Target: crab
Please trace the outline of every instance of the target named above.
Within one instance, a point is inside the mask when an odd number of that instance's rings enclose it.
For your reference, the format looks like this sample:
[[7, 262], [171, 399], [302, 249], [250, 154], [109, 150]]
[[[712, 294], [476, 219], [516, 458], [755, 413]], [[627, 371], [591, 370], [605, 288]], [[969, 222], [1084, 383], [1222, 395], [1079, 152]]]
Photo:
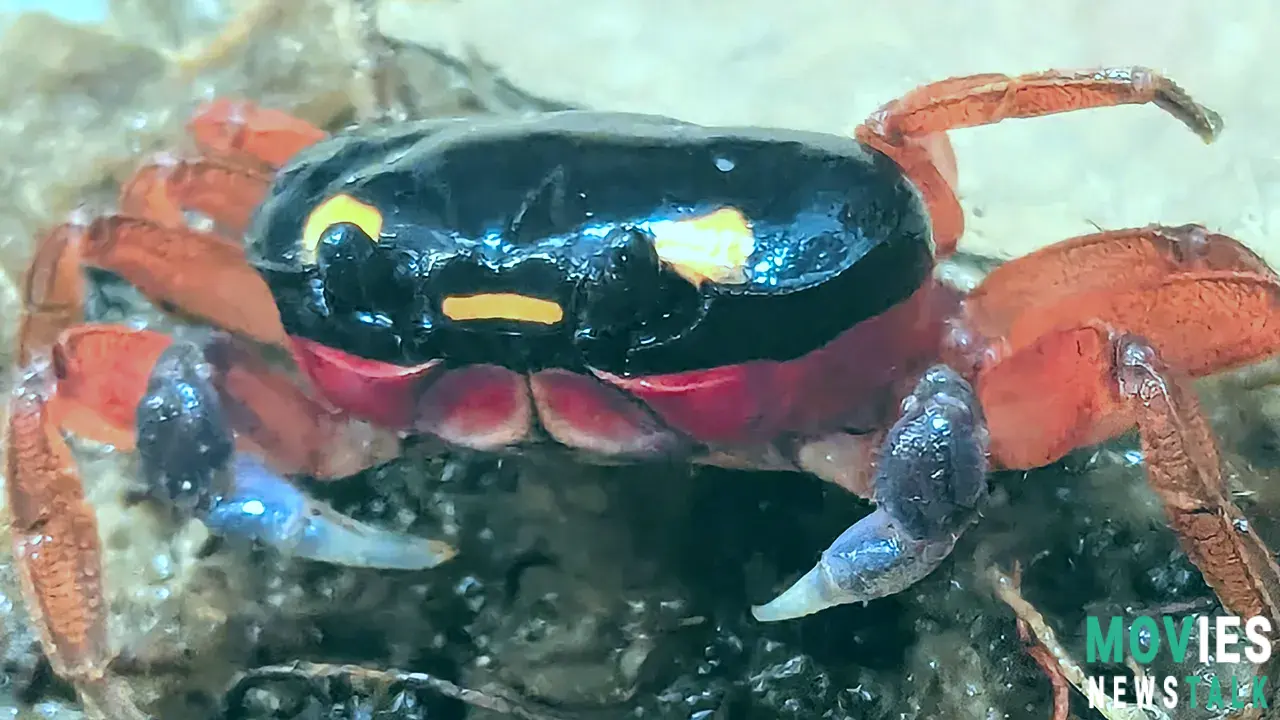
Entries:
[[[953, 78], [921, 87], [878, 109], [851, 137], [758, 128], [710, 128], [654, 116], [582, 111], [370, 125], [329, 134], [287, 114], [240, 101], [219, 100], [200, 110], [188, 125], [199, 155], [143, 165], [121, 191], [117, 214], [55, 227], [40, 240], [29, 267], [7, 439], [8, 490], [23, 588], [54, 670], [103, 699], [109, 661], [98, 534], [66, 441], [67, 433], [133, 452], [153, 499], [227, 538], [259, 542], [291, 556], [338, 564], [393, 569], [433, 568], [455, 553], [442, 542], [357, 522], [299, 491], [289, 476], [344, 477], [395, 458], [407, 435], [426, 435], [448, 446], [498, 453], [560, 449], [593, 463], [668, 461], [808, 473], [876, 502], [822, 553], [814, 568], [753, 613], [759, 621], [778, 621], [898, 593], [937, 569], [982, 509], [990, 469], [1034, 469], [1138, 427], [1152, 480], [1188, 553], [1227, 607], [1244, 615], [1272, 611], [1272, 593], [1259, 578], [1275, 566], [1222, 489], [1213, 440], [1187, 381], [1268, 358], [1280, 349], [1278, 276], [1241, 242], [1198, 226], [1132, 228], [1076, 237], [1002, 264], [966, 295], [940, 281], [936, 263], [954, 253], [964, 227], [948, 130], [1106, 106], [1154, 104], [1210, 142], [1222, 121], [1163, 75], [1140, 67]], [[209, 329], [189, 337], [83, 320], [86, 266], [124, 277], [151, 300]]]

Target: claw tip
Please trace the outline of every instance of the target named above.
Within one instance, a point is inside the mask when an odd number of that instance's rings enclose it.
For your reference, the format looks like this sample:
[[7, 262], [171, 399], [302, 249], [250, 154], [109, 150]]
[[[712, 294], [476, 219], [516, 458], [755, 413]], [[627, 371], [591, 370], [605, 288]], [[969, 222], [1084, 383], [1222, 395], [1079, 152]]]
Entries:
[[430, 558], [430, 564], [426, 567], [433, 568], [443, 564], [453, 559], [458, 553], [457, 549], [443, 542], [432, 540], [428, 540], [428, 554]]
[[827, 583], [821, 572], [821, 568], [815, 566], [774, 599], [762, 605], [752, 607], [752, 615], [758, 622], [773, 622], [800, 618], [833, 607], [842, 603], [832, 599], [827, 591]]

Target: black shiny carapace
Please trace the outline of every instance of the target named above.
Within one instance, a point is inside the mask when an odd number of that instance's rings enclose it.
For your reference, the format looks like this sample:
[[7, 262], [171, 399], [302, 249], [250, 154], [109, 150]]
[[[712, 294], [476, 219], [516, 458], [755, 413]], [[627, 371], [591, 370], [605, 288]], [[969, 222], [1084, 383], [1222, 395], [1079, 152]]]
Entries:
[[784, 130], [703, 127], [661, 117], [567, 111], [527, 118], [430, 121], [342, 133], [302, 153], [279, 174], [249, 233], [250, 258], [268, 280], [289, 333], [375, 360], [410, 366], [437, 359], [453, 364], [489, 363], [517, 370], [590, 367], [620, 375], [648, 375], [719, 367], [760, 359], [789, 360], [811, 352], [859, 322], [911, 296], [933, 266], [928, 219], [917, 193], [891, 160], [849, 138]]

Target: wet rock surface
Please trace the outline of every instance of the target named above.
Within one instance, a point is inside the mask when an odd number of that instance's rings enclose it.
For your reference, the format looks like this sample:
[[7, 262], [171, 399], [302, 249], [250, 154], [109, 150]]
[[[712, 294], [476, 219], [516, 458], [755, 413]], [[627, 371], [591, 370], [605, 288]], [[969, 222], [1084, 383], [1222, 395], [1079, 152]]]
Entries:
[[[760, 625], [747, 610], [808, 569], [818, 551], [869, 507], [833, 488], [803, 476], [660, 467], [594, 469], [543, 458], [439, 457], [414, 444], [401, 460], [341, 481], [308, 484], [308, 490], [361, 519], [446, 540], [460, 549], [459, 558], [429, 573], [394, 573], [340, 569], [222, 547], [195, 524], [173, 527], [148, 505], [130, 503], [131, 459], [103, 448], [79, 447], [105, 542], [114, 636], [123, 653], [118, 669], [162, 718], [499, 718], [509, 714], [461, 703], [415, 681], [387, 683], [360, 677], [236, 679], [247, 668], [298, 661], [341, 663], [420, 672], [501, 698], [506, 692], [546, 717], [697, 719], [820, 718], [824, 719], [1049, 717], [1048, 682], [1024, 654], [1011, 614], [988, 590], [981, 570], [992, 563], [1024, 565], [1023, 589], [1082, 659], [1085, 614], [1184, 608], [1178, 612], [1221, 612], [1168, 530], [1128, 442], [1081, 451], [1051, 469], [995, 475], [986, 515], [938, 572], [900, 596], [788, 623]], [[81, 203], [108, 208], [113, 187], [146, 152], [182, 146], [181, 123], [198, 101], [219, 94], [245, 95], [333, 126], [378, 109], [415, 116], [595, 104], [589, 83], [577, 95], [556, 90], [488, 56], [460, 75], [461, 56], [406, 33], [372, 40], [357, 30], [358, 9], [263, 15], [258, 28], [204, 67], [184, 69], [249, 3], [116, 3], [113, 30], [75, 28], [43, 15], [19, 19], [0, 43], [0, 92], [22, 99], [0, 115], [0, 138], [10, 159], [0, 179], [0, 265], [4, 271], [0, 310], [9, 319], [18, 311], [15, 286], [36, 232]], [[1276, 402], [1264, 373], [1206, 384], [1207, 400], [1227, 444], [1242, 503], [1272, 540], [1275, 502]], [[0, 717], [80, 718], [70, 689], [50, 675], [18, 594], [6, 541], [0, 583]], [[172, 325], [118, 281], [97, 275], [88, 310], [94, 319]], [[12, 323], [4, 324], [4, 353], [12, 346]], [[1072, 709], [1089, 718], [1080, 697]]]

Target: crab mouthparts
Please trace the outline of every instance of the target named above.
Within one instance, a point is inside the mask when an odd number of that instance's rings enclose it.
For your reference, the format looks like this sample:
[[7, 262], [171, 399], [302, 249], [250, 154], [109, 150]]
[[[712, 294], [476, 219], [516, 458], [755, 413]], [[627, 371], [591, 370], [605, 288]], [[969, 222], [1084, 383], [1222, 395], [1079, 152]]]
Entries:
[[513, 293], [493, 293], [467, 296], [451, 296], [444, 299], [441, 306], [442, 313], [451, 320], [458, 321], [481, 320], [506, 320], [551, 325], [559, 323], [564, 318], [564, 312], [560, 305], [551, 301]]

